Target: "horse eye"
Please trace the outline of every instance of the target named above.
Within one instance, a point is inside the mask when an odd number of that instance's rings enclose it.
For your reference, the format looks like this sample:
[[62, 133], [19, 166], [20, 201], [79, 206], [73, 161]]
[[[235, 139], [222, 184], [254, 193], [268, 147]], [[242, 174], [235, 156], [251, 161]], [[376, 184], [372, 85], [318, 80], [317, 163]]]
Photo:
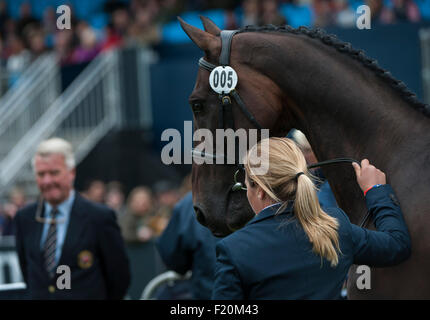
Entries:
[[203, 111], [203, 107], [202, 103], [198, 102], [194, 102], [196, 103], [192, 103], [191, 107], [193, 112], [195, 113], [199, 113], [199, 112]]

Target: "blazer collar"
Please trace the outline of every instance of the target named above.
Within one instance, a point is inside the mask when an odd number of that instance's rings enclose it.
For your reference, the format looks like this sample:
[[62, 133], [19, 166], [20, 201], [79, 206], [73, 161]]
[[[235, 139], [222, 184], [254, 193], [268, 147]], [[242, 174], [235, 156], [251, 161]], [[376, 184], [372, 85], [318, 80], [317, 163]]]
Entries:
[[253, 217], [247, 224], [251, 224], [270, 218], [275, 216], [276, 215], [287, 214], [292, 213], [292, 210], [294, 202], [290, 200], [290, 202], [285, 209], [281, 212], [277, 213], [277, 212], [281, 205], [281, 203], [268, 207], [267, 207]]

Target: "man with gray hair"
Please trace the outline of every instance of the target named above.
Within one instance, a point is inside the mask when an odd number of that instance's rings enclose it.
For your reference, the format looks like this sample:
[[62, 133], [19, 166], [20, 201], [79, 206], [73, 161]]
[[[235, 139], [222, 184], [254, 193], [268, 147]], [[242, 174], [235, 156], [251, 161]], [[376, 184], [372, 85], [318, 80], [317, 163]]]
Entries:
[[18, 211], [15, 219], [16, 227], [16, 244], [22, 272], [31, 298], [36, 299], [120, 299], [124, 297], [130, 282], [129, 262], [116, 220], [115, 213], [107, 207], [88, 201], [74, 191], [73, 186], [76, 172], [73, 152], [70, 143], [60, 138], [53, 138], [44, 141], [39, 145], [32, 161], [36, 182], [41, 194], [39, 201]]

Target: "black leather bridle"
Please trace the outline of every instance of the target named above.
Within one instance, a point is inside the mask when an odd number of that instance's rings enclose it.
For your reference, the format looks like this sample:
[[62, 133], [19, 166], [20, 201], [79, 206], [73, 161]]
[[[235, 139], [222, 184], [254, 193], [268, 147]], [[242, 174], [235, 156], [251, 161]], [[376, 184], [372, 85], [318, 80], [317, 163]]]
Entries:
[[[218, 127], [221, 129], [225, 129], [230, 128], [235, 130], [234, 123], [234, 119], [232, 109], [232, 97], [236, 102], [242, 112], [253, 125], [256, 128], [260, 130], [263, 128], [256, 119], [249, 111], [246, 107], [243, 101], [237, 91], [234, 89], [228, 93], [219, 94], [219, 98], [221, 103], [219, 107]], [[238, 30], [224, 30], [220, 32], [221, 42], [221, 53], [219, 59], [219, 65], [212, 64], [201, 57], [198, 62], [199, 66], [210, 72], [219, 66], [229, 66], [230, 55], [232, 39], [235, 34], [239, 32]], [[239, 161], [238, 149], [236, 147], [235, 158], [235, 164], [237, 167], [233, 179], [233, 184], [228, 193], [237, 191], [246, 190], [242, 182], [237, 181], [237, 176], [241, 170], [244, 170], [244, 166]], [[335, 159], [320, 162], [307, 166], [308, 169], [339, 163], [349, 163], [356, 162], [361, 166], [360, 162], [354, 159], [348, 158], [337, 158]], [[224, 155], [210, 154], [192, 148], [192, 156], [209, 157], [216, 161], [217, 158], [226, 158]], [[370, 216], [369, 210], [360, 224], [361, 228], [365, 225]], [[226, 127], [224, 123], [224, 117], [226, 117]]]
[[[235, 130], [234, 119], [232, 108], [232, 99], [234, 99], [242, 112], [253, 125], [256, 128], [260, 130], [264, 129], [246, 107], [243, 101], [237, 91], [234, 89], [228, 93], [219, 94], [220, 101], [218, 123], [218, 128], [222, 129], [226, 129], [230, 128]], [[219, 66], [229, 66], [230, 55], [232, 38], [239, 30], [224, 30], [220, 32], [221, 42], [221, 53], [219, 59], [219, 65], [215, 65], [207, 61], [202, 56], [198, 62], [199, 66], [210, 72]], [[237, 181], [237, 176], [240, 171], [245, 169], [239, 160], [239, 156], [236, 142], [235, 163], [237, 169], [234, 175], [234, 183], [230, 190], [231, 191], [239, 191], [244, 189], [243, 183]], [[211, 158], [215, 160], [218, 158], [227, 158], [223, 155], [211, 154], [202, 152], [193, 148], [192, 151], [192, 156], [207, 157]]]

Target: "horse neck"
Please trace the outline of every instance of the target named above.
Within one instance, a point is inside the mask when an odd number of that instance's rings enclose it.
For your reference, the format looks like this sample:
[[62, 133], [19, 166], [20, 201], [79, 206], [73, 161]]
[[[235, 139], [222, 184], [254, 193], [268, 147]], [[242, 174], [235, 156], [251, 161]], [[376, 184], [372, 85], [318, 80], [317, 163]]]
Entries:
[[[423, 136], [428, 134], [429, 119], [413, 108], [396, 92], [377, 75], [357, 61], [318, 40], [301, 35], [284, 35], [274, 34], [269, 45], [257, 45], [259, 49], [265, 51], [262, 59], [253, 58], [256, 68], [274, 80], [288, 97], [284, 106], [285, 115], [284, 120], [288, 127], [294, 127], [303, 131], [306, 135], [319, 161], [340, 157], [349, 157], [360, 160], [366, 158], [385, 172], [396, 165], [392, 162], [402, 160], [395, 156], [406, 144], [412, 152], [420, 152], [419, 141], [423, 141]], [[365, 210], [360, 191], [355, 181], [355, 175], [350, 165], [343, 164], [323, 168], [339, 204], [349, 214], [352, 221], [356, 223], [360, 220]]]

